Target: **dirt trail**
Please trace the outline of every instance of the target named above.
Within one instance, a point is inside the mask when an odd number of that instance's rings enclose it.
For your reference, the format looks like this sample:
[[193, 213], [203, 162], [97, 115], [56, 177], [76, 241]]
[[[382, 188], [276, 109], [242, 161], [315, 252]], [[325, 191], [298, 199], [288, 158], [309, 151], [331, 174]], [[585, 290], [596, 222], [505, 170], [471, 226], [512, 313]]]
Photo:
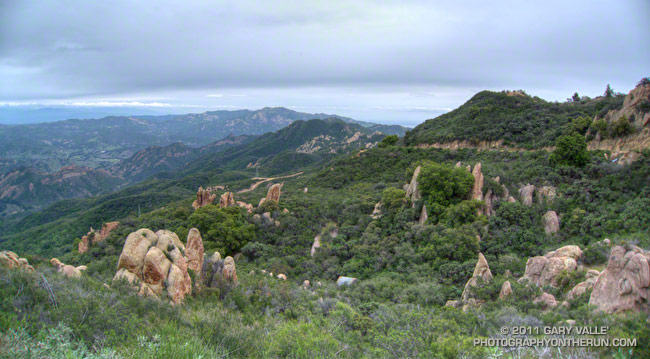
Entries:
[[252, 184], [249, 188], [238, 191], [237, 193], [244, 193], [249, 192], [254, 190], [261, 184], [270, 181], [298, 176], [303, 174], [304, 172], [303, 173], [302, 171], [297, 173], [289, 175], [276, 177], [255, 177], [251, 179], [255, 180], [259, 180], [258, 181]]

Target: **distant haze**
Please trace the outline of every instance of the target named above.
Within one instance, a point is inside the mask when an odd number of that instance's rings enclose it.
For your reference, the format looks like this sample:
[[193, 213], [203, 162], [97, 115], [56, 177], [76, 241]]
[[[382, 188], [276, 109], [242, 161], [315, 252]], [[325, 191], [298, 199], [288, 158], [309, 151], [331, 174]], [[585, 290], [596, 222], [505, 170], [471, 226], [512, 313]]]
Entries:
[[[103, 2], [76, 0], [58, 1], [5, 0], [0, 2], [0, 110], [54, 107], [73, 113], [155, 114], [199, 112], [222, 109], [256, 109], [268, 106], [284, 106], [297, 111], [334, 113], [360, 120], [411, 126], [457, 107], [480, 90], [522, 89], [548, 100], [562, 101], [576, 92], [593, 97], [601, 94], [609, 82], [615, 91], [628, 92], [642, 76], [650, 76], [649, 22], [650, 4], [647, 0], [599, 1], [490, 2], [480, 1], [441, 2], [392, 0], [376, 1], [111, 1]], [[13, 122], [34, 121], [12, 116]]]

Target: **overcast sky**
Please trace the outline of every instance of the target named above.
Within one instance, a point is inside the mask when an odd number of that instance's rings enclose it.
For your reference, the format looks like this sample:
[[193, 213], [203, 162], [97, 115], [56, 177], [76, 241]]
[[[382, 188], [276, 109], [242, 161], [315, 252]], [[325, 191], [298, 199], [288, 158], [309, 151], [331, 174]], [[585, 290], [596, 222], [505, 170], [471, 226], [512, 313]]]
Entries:
[[548, 100], [564, 100], [576, 91], [582, 95], [599, 96], [609, 82], [616, 91], [627, 92], [643, 77], [650, 75], [650, 0], [530, 1], [338, 1], [214, 1], [64, 1], [0, 0], [0, 104], [27, 104], [93, 106], [149, 107], [168, 112], [197, 112], [211, 109], [258, 108], [266, 106], [283, 106], [302, 111], [334, 113], [371, 121], [414, 125], [458, 106], [480, 90], [522, 89]]

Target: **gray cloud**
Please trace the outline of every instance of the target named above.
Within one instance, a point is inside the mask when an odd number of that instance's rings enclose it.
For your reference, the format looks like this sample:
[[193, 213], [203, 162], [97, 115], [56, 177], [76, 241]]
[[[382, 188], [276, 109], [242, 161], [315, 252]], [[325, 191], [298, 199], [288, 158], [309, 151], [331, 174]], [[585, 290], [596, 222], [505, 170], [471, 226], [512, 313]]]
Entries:
[[[609, 82], [617, 89], [627, 91], [639, 78], [650, 74], [649, 22], [650, 6], [647, 1], [580, 1], [510, 2], [459, 1], [449, 4], [420, 1], [185, 1], [117, 2], [8, 0], [0, 3], [0, 102], [85, 99], [98, 101], [118, 97], [126, 101], [170, 96], [180, 103], [202, 99], [201, 106], [245, 106], [254, 93], [267, 100], [313, 107], [320, 105], [307, 93], [311, 88], [338, 107], [375, 108], [385, 104], [392, 91], [412, 94], [396, 96], [407, 103], [391, 103], [389, 107], [434, 108], [455, 107], [474, 91], [485, 89], [521, 88], [551, 99], [562, 99], [579, 90], [594, 96]], [[363, 92], [365, 96], [361, 104], [349, 103], [350, 92]], [[247, 98], [208, 97], [208, 94], [247, 93]], [[272, 95], [283, 88], [284, 99]], [[215, 98], [229, 103], [214, 103]]]

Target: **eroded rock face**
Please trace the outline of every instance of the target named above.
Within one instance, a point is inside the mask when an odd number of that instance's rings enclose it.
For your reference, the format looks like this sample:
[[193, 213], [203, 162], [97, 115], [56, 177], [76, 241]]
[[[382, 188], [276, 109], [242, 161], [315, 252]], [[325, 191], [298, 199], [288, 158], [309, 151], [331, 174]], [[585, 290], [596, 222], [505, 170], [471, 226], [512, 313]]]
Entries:
[[376, 219], [380, 218], [382, 215], [381, 207], [382, 205], [381, 201], [375, 204], [373, 211], [371, 215], [371, 218]]
[[581, 296], [585, 294], [588, 290], [592, 289], [597, 279], [599, 272], [594, 270], [589, 270], [586, 276], [586, 280], [578, 284], [571, 289], [567, 295], [567, 300], [572, 300]]
[[600, 310], [609, 313], [621, 312], [631, 310], [650, 313], [650, 305], [648, 299], [650, 292], [650, 253], [637, 247], [627, 250], [621, 246], [616, 246], [611, 251], [607, 267], [597, 278], [593, 288], [589, 303], [596, 306]]
[[35, 271], [33, 267], [28, 263], [27, 259], [19, 257], [17, 254], [11, 251], [0, 251], [0, 266], [11, 269], [16, 268], [24, 270], [31, 272]]
[[190, 264], [196, 268], [198, 260], [202, 266], [203, 260], [203, 247], [200, 233], [195, 229], [190, 230], [187, 249], [192, 259], [185, 257], [186, 246], [181, 243], [177, 235], [171, 231], [161, 230], [155, 233], [148, 229], [141, 229], [128, 235], [118, 262], [117, 273], [112, 280], [125, 279], [138, 289], [140, 295], [157, 297], [166, 292], [169, 297], [174, 304], [181, 304], [186, 296], [192, 292], [192, 282], [188, 272]]
[[82, 237], [81, 241], [78, 246], [78, 252], [82, 254], [86, 252], [89, 248], [91, 244], [96, 244], [96, 243], [104, 241], [112, 231], [118, 227], [120, 223], [117, 221], [112, 222], [108, 222], [103, 224], [101, 229], [98, 233], [91, 227], [88, 233]]
[[226, 192], [220, 196], [220, 201], [219, 206], [222, 208], [229, 207], [235, 205], [234, 194], [231, 192]]
[[421, 171], [421, 166], [417, 166], [417, 167], [414, 171], [411, 181], [406, 188], [406, 197], [414, 204], [417, 200], [421, 199], [421, 195], [419, 189], [419, 185], [417, 179]]
[[241, 201], [236, 201], [236, 205], [238, 206], [246, 209], [248, 213], [252, 213], [254, 206], [251, 204]]
[[577, 261], [582, 255], [582, 251], [578, 246], [570, 245], [548, 253], [546, 255], [529, 258], [526, 265], [525, 275], [519, 281], [527, 280], [539, 286], [549, 285], [556, 286], [556, 277], [565, 270], [569, 272], [577, 270]]
[[267, 201], [272, 200], [276, 202], [277, 203], [279, 203], [280, 198], [281, 194], [281, 190], [283, 186], [284, 183], [279, 183], [272, 185], [269, 189], [266, 198]]
[[542, 221], [544, 228], [546, 234], [553, 234], [558, 232], [560, 227], [559, 218], [556, 212], [554, 211], [548, 211], [543, 215], [542, 220]]
[[468, 281], [465, 286], [464, 290], [461, 296], [461, 302], [467, 302], [471, 297], [471, 289], [477, 286], [480, 278], [484, 283], [489, 283], [493, 277], [486, 259], [482, 253], [479, 253], [478, 260], [476, 265], [472, 277]]
[[471, 199], [480, 201], [483, 200], [483, 192], [484, 177], [481, 171], [482, 167], [481, 163], [479, 161], [474, 167], [472, 171], [472, 175], [474, 176], [474, 183], [472, 189], [471, 195]]
[[317, 249], [321, 247], [321, 239], [320, 235], [317, 235], [314, 239], [314, 241], [311, 248], [310, 253], [312, 257], [315, 255]]
[[202, 207], [213, 203], [216, 197], [216, 194], [212, 194], [210, 193], [210, 189], [203, 189], [203, 187], [199, 187], [198, 191], [197, 192], [196, 199], [192, 204], [193, 208], [198, 209]]
[[344, 276], [339, 276], [336, 283], [337, 283], [337, 286], [350, 285], [355, 284], [353, 283], [357, 282], [357, 278], [350, 277]]
[[228, 280], [235, 284], [239, 283], [238, 282], [235, 263], [234, 258], [230, 256], [229, 256], [224, 259], [223, 266], [223, 275], [224, 279]]
[[519, 192], [520, 198], [523, 204], [530, 207], [532, 205], [533, 199], [533, 193], [535, 190], [535, 186], [530, 184], [527, 184], [519, 189]]

